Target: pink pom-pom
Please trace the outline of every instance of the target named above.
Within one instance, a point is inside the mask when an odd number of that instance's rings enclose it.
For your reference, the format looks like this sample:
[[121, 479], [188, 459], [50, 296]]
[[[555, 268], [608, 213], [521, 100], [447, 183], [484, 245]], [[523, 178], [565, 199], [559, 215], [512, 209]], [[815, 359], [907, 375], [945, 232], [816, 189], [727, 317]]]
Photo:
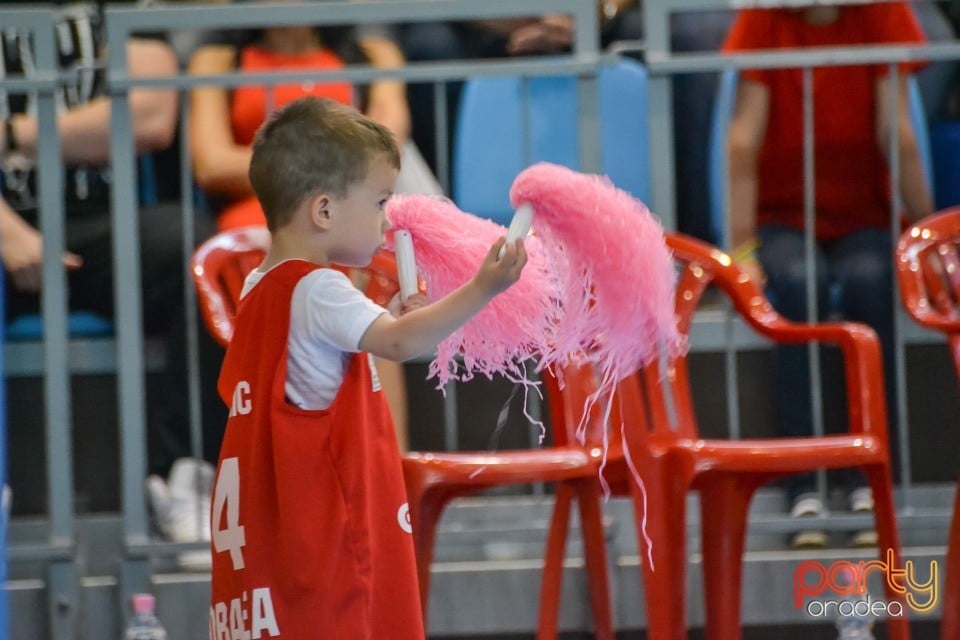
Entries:
[[549, 269], [563, 304], [563, 313], [551, 346], [540, 366], [563, 365], [578, 352], [589, 358], [601, 372], [604, 384], [610, 385], [657, 359], [661, 353], [677, 355], [686, 347], [676, 325], [674, 313], [675, 273], [671, 254], [665, 243], [662, 227], [641, 202], [613, 185], [606, 177], [584, 174], [554, 164], [540, 163], [525, 170], [516, 178], [509, 195], [515, 206], [528, 201], [535, 207], [534, 230], [542, 242]]
[[[559, 300], [554, 288], [554, 280], [547, 271], [542, 249], [537, 239], [529, 238], [524, 242], [529, 258], [519, 281], [495, 298], [485, 308], [438, 346], [437, 358], [430, 365], [431, 376], [437, 376], [440, 387], [451, 379], [466, 381], [478, 372], [491, 378], [496, 372], [518, 382], [527, 383], [522, 362], [538, 353], [551, 334], [559, 313]], [[427, 298], [431, 301], [439, 300], [467, 282], [475, 275], [494, 242], [507, 232], [502, 226], [463, 212], [447, 198], [418, 195], [395, 195], [387, 202], [387, 215], [394, 229], [405, 229], [411, 233], [418, 267], [424, 281]], [[463, 369], [458, 368], [457, 355], [463, 357]], [[393, 237], [388, 234], [388, 245]]]

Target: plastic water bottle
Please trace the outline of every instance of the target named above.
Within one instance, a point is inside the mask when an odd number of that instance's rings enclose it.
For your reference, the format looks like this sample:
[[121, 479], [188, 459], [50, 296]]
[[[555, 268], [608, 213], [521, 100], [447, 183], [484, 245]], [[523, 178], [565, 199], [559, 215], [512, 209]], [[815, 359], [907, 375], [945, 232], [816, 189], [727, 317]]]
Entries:
[[123, 635], [124, 640], [167, 640], [167, 634], [155, 614], [155, 597], [150, 594], [133, 594], [132, 601], [133, 614]]
[[872, 633], [873, 622], [868, 616], [852, 615], [841, 615], [837, 617], [836, 626], [838, 633], [838, 640], [875, 640], [874, 635]]

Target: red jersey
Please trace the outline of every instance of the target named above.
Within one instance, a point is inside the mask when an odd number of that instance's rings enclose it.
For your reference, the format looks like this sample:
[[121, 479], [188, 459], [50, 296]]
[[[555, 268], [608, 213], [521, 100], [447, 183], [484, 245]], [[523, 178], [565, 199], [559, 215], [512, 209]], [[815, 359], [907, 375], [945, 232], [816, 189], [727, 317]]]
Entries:
[[374, 390], [374, 368], [366, 353], [354, 354], [333, 404], [326, 410], [303, 410], [286, 403], [284, 394], [291, 295], [298, 281], [318, 265], [294, 259], [272, 268], [240, 303], [235, 333], [227, 351], [218, 386], [221, 397], [231, 408], [220, 456], [212, 506], [212, 600], [209, 631], [212, 640], [279, 638], [292, 640], [337, 639], [424, 639], [412, 539], [397, 441], [383, 392]]
[[[887, 162], [880, 151], [876, 136], [876, 81], [887, 74], [888, 65], [816, 67], [813, 74], [816, 236], [828, 240], [865, 227], [889, 227], [890, 213], [890, 188]], [[842, 7], [839, 18], [831, 24], [809, 25], [799, 11], [783, 9], [743, 10], [738, 15], [722, 50], [729, 51], [894, 43], [921, 43], [926, 40], [908, 4], [896, 2]], [[743, 70], [742, 75], [769, 88], [769, 118], [759, 163], [758, 224], [780, 223], [803, 228], [802, 70], [796, 69]], [[901, 72], [913, 71], [922, 64], [901, 64]]]

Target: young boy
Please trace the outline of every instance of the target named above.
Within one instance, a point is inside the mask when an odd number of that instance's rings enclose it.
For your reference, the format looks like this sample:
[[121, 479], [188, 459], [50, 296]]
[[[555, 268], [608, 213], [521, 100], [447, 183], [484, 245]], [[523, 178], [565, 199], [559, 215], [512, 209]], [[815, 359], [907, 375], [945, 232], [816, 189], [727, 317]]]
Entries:
[[497, 258], [503, 238], [493, 246], [472, 281], [430, 306], [420, 294], [409, 298], [396, 316], [365, 298], [329, 263], [358, 267], [367, 265], [390, 227], [383, 210], [399, 170], [399, 154], [390, 132], [352, 109], [329, 100], [303, 98], [276, 112], [260, 129], [254, 142], [249, 178], [267, 218], [273, 242], [263, 262], [245, 281], [234, 334], [219, 379], [219, 393], [231, 407], [215, 486], [212, 511], [213, 562], [210, 637], [217, 640], [237, 638], [423, 639], [414, 554], [397, 442], [371, 356], [401, 361], [429, 351], [518, 279], [527, 257], [521, 241], [507, 245], [502, 259]]

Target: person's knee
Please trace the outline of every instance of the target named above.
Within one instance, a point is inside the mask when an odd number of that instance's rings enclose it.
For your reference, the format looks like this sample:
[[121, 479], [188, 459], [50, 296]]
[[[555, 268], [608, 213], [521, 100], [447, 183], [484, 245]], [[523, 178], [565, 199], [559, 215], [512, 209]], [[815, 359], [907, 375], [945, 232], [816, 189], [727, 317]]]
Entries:
[[[791, 320], [803, 320], [807, 318], [807, 279], [806, 266], [801, 260], [774, 268], [768, 268], [764, 265], [767, 278], [766, 289], [771, 300], [779, 313]], [[828, 303], [829, 299], [829, 282], [825, 270], [819, 269], [817, 275], [817, 298], [819, 310], [823, 311]]]
[[848, 265], [838, 276], [845, 315], [853, 318], [866, 320], [880, 314], [890, 313], [893, 307], [892, 280], [892, 267], [890, 262], [877, 259], [864, 259]]

